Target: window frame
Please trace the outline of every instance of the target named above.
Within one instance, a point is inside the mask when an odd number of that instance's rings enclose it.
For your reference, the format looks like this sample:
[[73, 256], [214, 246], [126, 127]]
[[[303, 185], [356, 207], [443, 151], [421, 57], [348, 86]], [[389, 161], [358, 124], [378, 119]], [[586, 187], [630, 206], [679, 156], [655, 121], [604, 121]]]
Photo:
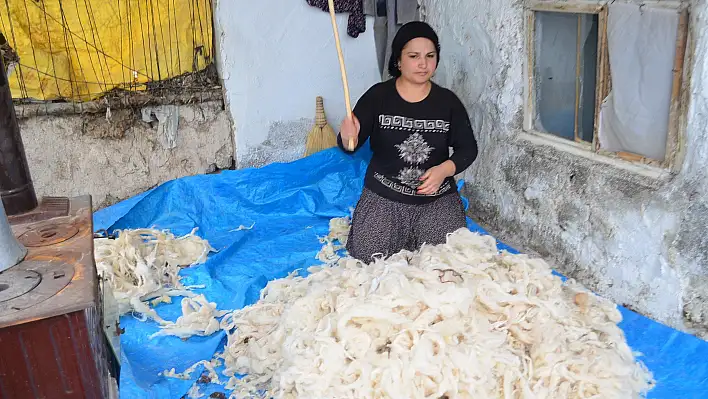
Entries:
[[[641, 164], [665, 169], [676, 170], [682, 153], [690, 75], [687, 67], [690, 63], [691, 31], [689, 24], [689, 8], [687, 4], [679, 2], [644, 2], [643, 6], [676, 10], [679, 15], [676, 49], [673, 70], [673, 77], [666, 147], [666, 154], [663, 160], [652, 159], [641, 155], [623, 151], [615, 152], [601, 149], [598, 136], [600, 106], [611, 90], [611, 79], [607, 39], [608, 5], [577, 1], [563, 2], [543, 0], [525, 0], [524, 9], [526, 65], [525, 72], [527, 82], [525, 86], [523, 132], [545, 139], [553, 143], [566, 144], [603, 157], [618, 159], [634, 164]], [[538, 131], [535, 127], [536, 111], [536, 88], [535, 63], [536, 43], [535, 39], [536, 27], [536, 12], [551, 12], [581, 14], [598, 14], [598, 45], [593, 142], [589, 143], [578, 138], [577, 113], [576, 118], [575, 140], [569, 140], [550, 133]]]

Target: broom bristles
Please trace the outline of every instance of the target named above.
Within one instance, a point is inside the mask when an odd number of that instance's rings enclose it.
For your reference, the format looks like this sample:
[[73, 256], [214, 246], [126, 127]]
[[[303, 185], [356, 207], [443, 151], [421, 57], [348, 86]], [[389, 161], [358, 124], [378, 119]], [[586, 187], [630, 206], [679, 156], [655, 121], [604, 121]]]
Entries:
[[330, 125], [327, 124], [323, 127], [315, 126], [309, 133], [307, 139], [305, 156], [308, 156], [320, 151], [337, 146], [337, 138], [336, 134]]
[[322, 97], [318, 96], [316, 99], [316, 112], [315, 125], [308, 134], [306, 144], [305, 156], [308, 156], [320, 151], [337, 146], [337, 135], [331, 126], [326, 121], [324, 110]]

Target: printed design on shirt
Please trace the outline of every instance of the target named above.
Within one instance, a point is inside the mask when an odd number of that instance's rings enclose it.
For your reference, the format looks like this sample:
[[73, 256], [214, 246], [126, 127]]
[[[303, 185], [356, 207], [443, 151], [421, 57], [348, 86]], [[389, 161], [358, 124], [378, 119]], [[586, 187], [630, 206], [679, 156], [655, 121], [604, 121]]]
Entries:
[[407, 167], [402, 169], [396, 177], [401, 183], [409, 187], [414, 188], [419, 187], [422, 183], [420, 178], [425, 172], [424, 170], [414, 167]]
[[380, 127], [390, 129], [406, 131], [412, 131], [430, 133], [447, 133], [450, 127], [450, 123], [444, 120], [435, 120], [415, 119], [401, 116], [383, 115], [379, 115], [379, 121]]
[[428, 144], [420, 133], [413, 133], [403, 142], [395, 146], [399, 151], [399, 157], [407, 163], [415, 165], [424, 163], [429, 157], [434, 148], [429, 145]]
[[444, 182], [437, 191], [431, 194], [421, 194], [417, 192], [417, 188], [407, 187], [409, 186], [402, 185], [387, 178], [380, 173], [376, 172], [373, 177], [382, 184], [388, 188], [403, 195], [419, 197], [431, 197], [440, 195], [448, 191], [452, 188], [451, 184], [447, 181]]

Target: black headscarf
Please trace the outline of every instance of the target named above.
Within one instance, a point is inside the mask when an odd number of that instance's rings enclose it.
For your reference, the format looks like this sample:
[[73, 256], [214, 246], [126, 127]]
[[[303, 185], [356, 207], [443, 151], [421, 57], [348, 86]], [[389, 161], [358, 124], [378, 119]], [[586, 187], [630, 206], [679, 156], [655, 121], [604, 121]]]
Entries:
[[400, 60], [403, 48], [410, 41], [418, 37], [426, 38], [432, 41], [435, 47], [437, 54], [437, 61], [439, 64], [440, 54], [440, 47], [439, 40], [437, 35], [431, 26], [424, 22], [416, 21], [407, 23], [400, 28], [396, 34], [392, 43], [392, 51], [388, 66], [389, 74], [394, 77], [401, 77], [401, 72], [398, 66], [398, 61]]

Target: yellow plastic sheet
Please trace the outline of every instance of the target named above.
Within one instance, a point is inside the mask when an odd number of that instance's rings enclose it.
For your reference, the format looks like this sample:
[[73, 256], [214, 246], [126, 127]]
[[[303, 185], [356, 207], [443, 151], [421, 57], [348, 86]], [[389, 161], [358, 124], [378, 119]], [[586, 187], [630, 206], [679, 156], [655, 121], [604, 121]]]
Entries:
[[11, 46], [19, 54], [20, 62], [9, 77], [13, 98], [29, 98], [41, 100], [65, 99], [75, 101], [92, 100], [115, 88], [143, 91], [146, 82], [162, 80], [203, 69], [212, 62], [212, 0], [0, 0], [0, 28]]

